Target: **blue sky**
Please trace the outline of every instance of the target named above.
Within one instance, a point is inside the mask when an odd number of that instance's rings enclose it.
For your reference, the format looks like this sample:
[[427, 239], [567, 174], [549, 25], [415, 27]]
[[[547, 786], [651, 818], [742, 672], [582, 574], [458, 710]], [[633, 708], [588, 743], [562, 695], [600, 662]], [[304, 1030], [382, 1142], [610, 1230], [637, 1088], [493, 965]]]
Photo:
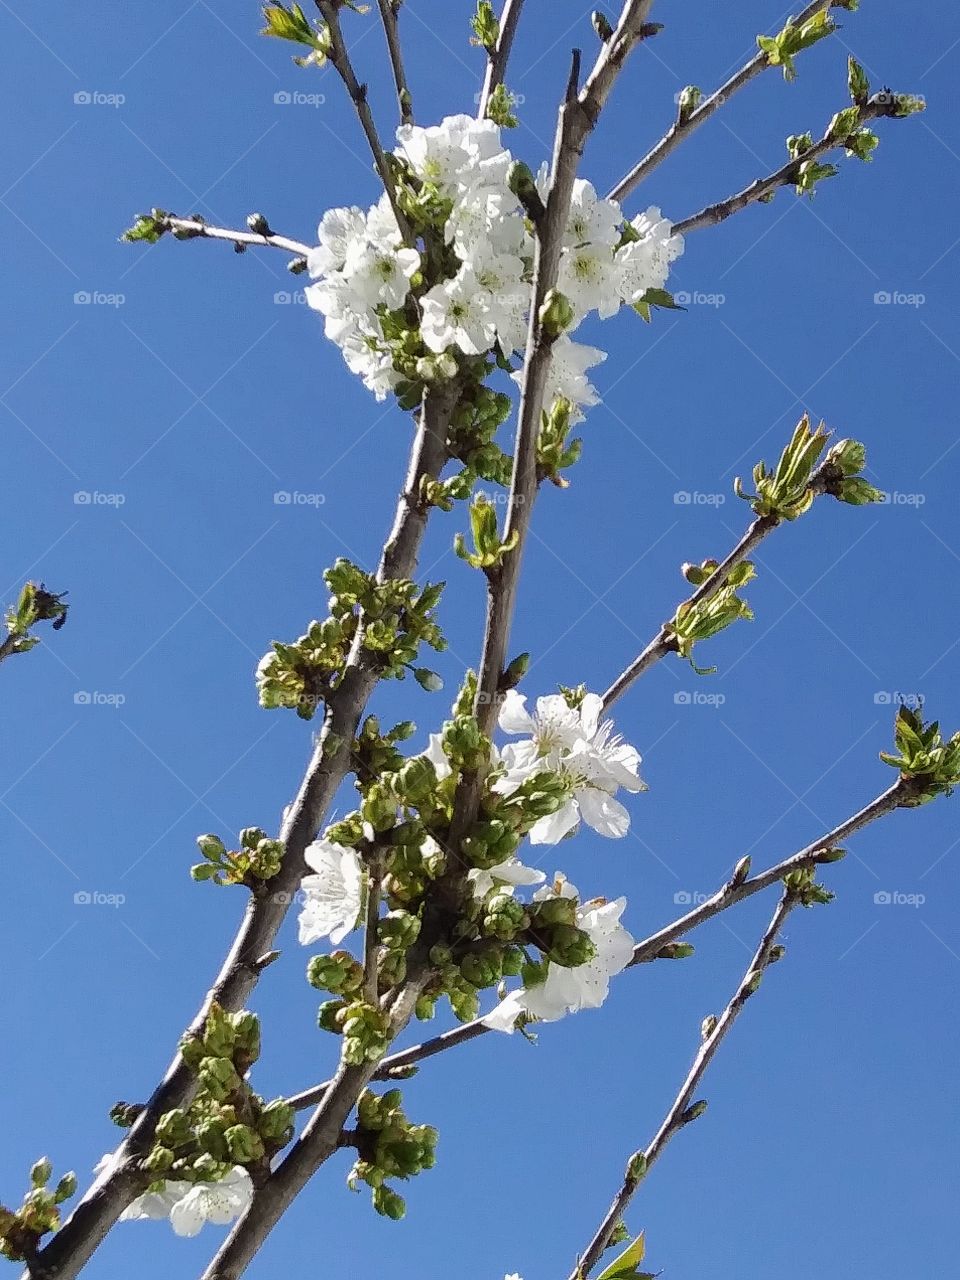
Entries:
[[[305, 240], [326, 208], [377, 194], [355, 122], [331, 73], [297, 71], [283, 46], [258, 39], [258, 6], [212, 0], [137, 7], [109, 0], [97, 6], [0, 7], [5, 62], [0, 207], [8, 331], [0, 358], [5, 451], [1, 515], [5, 604], [28, 575], [70, 592], [70, 623], [29, 657], [5, 664], [0, 813], [4, 1003], [2, 1201], [17, 1201], [30, 1163], [42, 1152], [83, 1175], [113, 1142], [109, 1105], [147, 1094], [233, 934], [243, 895], [189, 882], [196, 833], [276, 825], [309, 752], [310, 728], [256, 706], [252, 669], [272, 638], [293, 638], [326, 607], [320, 571], [341, 553], [371, 565], [388, 524], [409, 437], [408, 422], [352, 381], [277, 255], [166, 241], [151, 249], [116, 242], [133, 213], [152, 204], [234, 226], [261, 208], [277, 229]], [[571, 489], [538, 503], [512, 649], [534, 654], [529, 693], [580, 681], [604, 688], [681, 598], [679, 563], [727, 551], [748, 517], [730, 482], [779, 450], [803, 408], [869, 445], [871, 478], [895, 500], [859, 511], [825, 501], [763, 546], [749, 595], [757, 616], [709, 645], [720, 674], [701, 681], [679, 662], [660, 664], [618, 707], [618, 724], [643, 753], [650, 793], [632, 799], [632, 835], [613, 846], [588, 832], [556, 853], [584, 892], [629, 895], [628, 927], [639, 937], [673, 917], [683, 896], [711, 892], [745, 851], [764, 866], [817, 836], [886, 786], [892, 698], [915, 694], [952, 729], [960, 724], [956, 671], [960, 579], [956, 202], [960, 138], [952, 105], [960, 38], [952, 5], [866, 0], [838, 35], [803, 57], [795, 85], [768, 72], [651, 177], [627, 210], [656, 203], [677, 220], [781, 164], [785, 134], [821, 128], [844, 100], [847, 49], [882, 83], [927, 97], [926, 116], [884, 125], [875, 163], [847, 162], [811, 205], [788, 194], [690, 238], [672, 287], [714, 299], [644, 325], [628, 313], [589, 334], [610, 352]], [[957, 807], [942, 801], [871, 828], [827, 877], [838, 902], [790, 921], [788, 952], [726, 1044], [703, 1090], [711, 1111], [672, 1146], [629, 1214], [668, 1280], [833, 1276], [859, 1280], [944, 1274], [954, 1261], [957, 1111], [947, 1084], [958, 1055]], [[309, 1274], [406, 1280], [455, 1272], [466, 1280], [562, 1278], [607, 1204], [629, 1152], [652, 1136], [694, 1053], [700, 1020], [731, 994], [773, 901], [750, 902], [699, 933], [697, 959], [625, 974], [604, 1010], [543, 1029], [538, 1048], [496, 1036], [436, 1061], [406, 1088], [410, 1116], [441, 1128], [439, 1166], [410, 1185], [406, 1223], [388, 1224], [343, 1188], [346, 1160], [325, 1167], [249, 1274]], [[582, 172], [608, 186], [663, 132], [684, 83], [715, 87], [786, 14], [770, 0], [655, 8], [667, 29], [632, 60]], [[326, 1075], [334, 1045], [313, 1029], [315, 1001], [291, 930], [257, 997], [268, 1046], [255, 1080], [267, 1095], [298, 1090]], [[532, 0], [509, 79], [525, 100], [512, 147], [535, 166], [546, 154], [570, 46], [592, 47], [587, 5]], [[482, 60], [466, 43], [467, 1], [409, 0], [403, 23], [419, 119], [472, 109]], [[483, 583], [449, 550], [463, 513], [435, 519], [421, 565], [450, 582], [443, 617], [452, 644], [438, 664], [451, 687], [477, 654]], [[177, 1241], [164, 1225], [120, 1227], [87, 1270], [93, 1280], [195, 1274], [216, 1240]], [[394, 124], [379, 32], [372, 17], [346, 23], [385, 132]], [[410, 683], [379, 691], [377, 710], [435, 728], [449, 702]], [[78, 892], [123, 897], [120, 905], [75, 903]], [[282, 491], [323, 495], [313, 503], [274, 503]], [[324, 98], [314, 105], [276, 101], [294, 91]]]

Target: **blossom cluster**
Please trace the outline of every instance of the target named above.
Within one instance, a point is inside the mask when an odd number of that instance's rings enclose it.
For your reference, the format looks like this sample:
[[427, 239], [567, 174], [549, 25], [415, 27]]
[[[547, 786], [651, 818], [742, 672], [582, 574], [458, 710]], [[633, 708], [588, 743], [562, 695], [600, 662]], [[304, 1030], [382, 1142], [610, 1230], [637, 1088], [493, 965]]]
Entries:
[[[506, 359], [525, 349], [529, 325], [534, 248], [533, 225], [519, 194], [512, 154], [502, 144], [498, 124], [461, 115], [427, 128], [405, 125], [398, 130], [396, 202], [411, 223], [406, 242], [387, 194], [366, 213], [355, 207], [327, 211], [306, 264], [314, 282], [305, 290], [309, 304], [326, 317], [326, 335], [340, 346], [347, 364], [381, 400], [414, 373], [424, 381], [454, 374], [459, 356], [494, 355]], [[684, 242], [654, 207], [627, 222], [617, 202], [601, 198], [586, 179], [575, 182], [557, 286], [572, 307], [573, 321], [555, 342], [547, 402], [562, 397], [571, 403], [578, 421], [584, 408], [599, 401], [587, 371], [606, 357], [600, 349], [574, 342], [569, 334], [593, 311], [608, 319], [624, 304], [638, 304], [649, 290], [662, 289]], [[547, 195], [548, 175], [545, 165], [536, 181], [541, 200]]]
[[[465, 957], [458, 971], [476, 986], [489, 986], [510, 973], [522, 977], [523, 986], [507, 995], [485, 1021], [492, 1028], [511, 1032], [520, 1017], [550, 1022], [580, 1009], [600, 1007], [607, 995], [610, 979], [631, 961], [634, 940], [620, 922], [626, 899], [581, 901], [577, 889], [559, 872], [548, 885], [544, 871], [524, 865], [513, 852], [497, 861], [490, 857], [469, 869], [466, 879], [473, 905], [464, 915], [479, 924], [480, 938], [499, 939], [507, 946], [498, 970], [485, 970], [492, 957], [488, 945], [485, 962]], [[542, 787], [548, 778], [559, 796], [548, 813], [527, 823], [531, 844], [557, 844], [582, 821], [606, 837], [624, 837], [629, 827], [629, 814], [615, 796], [619, 789], [635, 792], [645, 789], [639, 775], [640, 755], [602, 720], [602, 699], [588, 692], [539, 697], [533, 712], [526, 710], [526, 698], [513, 690], [505, 695], [498, 718], [503, 732], [525, 737], [490, 753], [491, 796], [522, 805], [531, 787]], [[315, 842], [305, 853], [310, 872], [302, 881], [304, 904], [299, 917], [299, 939], [305, 946], [327, 937], [337, 946], [357, 926], [363, 912], [367, 877], [360, 851], [328, 837]], [[432, 735], [427, 752], [413, 759], [440, 788], [454, 783], [442, 735]], [[323, 963], [324, 986], [345, 999], [361, 977], [344, 952]], [[415, 938], [419, 929], [405, 912], [394, 912], [389, 938], [401, 928]], [[428, 833], [419, 852], [426, 860], [444, 859], [440, 844]], [[544, 958], [536, 964], [523, 963], [523, 941], [540, 949]], [[527, 904], [517, 900], [518, 889], [537, 886]], [[519, 962], [513, 968], [507, 959], [511, 945]], [[449, 952], [440, 964], [450, 964]]]
[[[250, 1203], [253, 1193], [253, 1186], [249, 1173], [242, 1166], [236, 1166], [220, 1181], [190, 1181], [179, 1179], [163, 1180], [135, 1199], [122, 1213], [120, 1221], [169, 1220], [174, 1231], [178, 1236], [189, 1237], [196, 1236], [206, 1222], [225, 1226], [240, 1216]], [[101, 1174], [113, 1167], [115, 1156], [105, 1156], [97, 1166], [96, 1172]]]

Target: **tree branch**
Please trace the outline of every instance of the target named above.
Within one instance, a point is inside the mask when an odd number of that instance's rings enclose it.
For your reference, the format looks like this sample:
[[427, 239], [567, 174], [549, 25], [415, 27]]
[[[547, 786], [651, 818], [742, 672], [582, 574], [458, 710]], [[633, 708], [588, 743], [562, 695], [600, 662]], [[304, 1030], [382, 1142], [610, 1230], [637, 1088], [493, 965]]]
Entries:
[[386, 191], [405, 242], [409, 243], [410, 235], [407, 221], [399, 207], [396, 199], [394, 178], [388, 164], [368, 101], [366, 85], [358, 81], [343, 37], [339, 14], [339, 7], [335, 0], [315, 0], [328, 28], [330, 37], [330, 48], [328, 59], [341, 78], [354, 106], [374, 160], [375, 166]]
[[[724, 200], [708, 206], [673, 226], [674, 233], [683, 234], [720, 223], [753, 203], [770, 198], [779, 187], [795, 184], [801, 167], [808, 162], [816, 160], [833, 150], [841, 148], [844, 144], [844, 138], [833, 139], [828, 132], [797, 159], [790, 160], [774, 172], [763, 178], [756, 180], [747, 187]], [[860, 109], [858, 128], [872, 120], [895, 115], [896, 105], [891, 95], [882, 93], [875, 96]]]
[[[732, 569], [744, 561], [767, 536], [783, 522], [776, 515], [757, 516], [737, 544], [715, 570], [683, 603], [692, 607], [707, 599], [722, 586]], [[669, 624], [664, 624], [646, 647], [628, 667], [620, 674], [603, 695], [604, 710], [608, 710], [636, 681], [659, 661], [676, 650], [675, 636]], [[824, 494], [834, 477], [835, 469], [829, 462], [824, 462], [811, 475], [809, 488], [817, 495]]]
[[403, 0], [377, 0], [386, 38], [397, 95], [401, 124], [413, 124], [412, 98], [408, 86], [403, 58], [398, 26], [399, 13]]
[[238, 246], [261, 246], [274, 247], [305, 258], [311, 250], [311, 246], [290, 238], [272, 233], [262, 234], [247, 230], [231, 229], [212, 226], [199, 219], [178, 217], [174, 215], [167, 215], [159, 220], [164, 229], [172, 233], [187, 233], [180, 238], [206, 238], [226, 241]]
[[[350, 750], [362, 712], [378, 681], [378, 671], [363, 648], [361, 626], [341, 682], [329, 696], [322, 730], [295, 800], [288, 809], [279, 835], [286, 849], [280, 874], [250, 897], [242, 923], [220, 972], [188, 1030], [200, 1031], [213, 1001], [232, 1012], [243, 1007], [260, 976], [259, 958], [269, 953], [305, 870], [303, 852], [315, 838], [333, 798], [350, 765]], [[125, 1208], [144, 1186], [138, 1163], [150, 1149], [157, 1121], [164, 1113], [187, 1102], [194, 1092], [194, 1076], [177, 1052], [165, 1076], [126, 1137], [111, 1168], [101, 1175], [61, 1228], [39, 1252], [37, 1261], [22, 1280], [73, 1280]], [[425, 397], [404, 490], [399, 500], [394, 526], [383, 549], [377, 581], [412, 577], [429, 513], [419, 498], [421, 476], [438, 477], [447, 456], [446, 441], [448, 423], [459, 389], [456, 383], [445, 384]]]
[[[633, 169], [613, 187], [607, 198], [623, 202], [644, 179], [678, 147], [680, 143], [723, 106], [738, 91], [769, 67], [768, 55], [761, 49], [717, 90], [707, 98], [685, 119], [678, 118], [664, 135]], [[811, 0], [792, 21], [798, 27], [825, 7], [829, 0]]]
[[[731, 878], [708, 900], [636, 944], [628, 968], [663, 958], [665, 949], [700, 925], [740, 902], [770, 887], [791, 872], [829, 859], [823, 857], [825, 852], [835, 849], [854, 834], [876, 820], [909, 803], [916, 793], [916, 784], [901, 778], [862, 809], [822, 837], [751, 878]], [[374, 1078], [384, 1080], [396, 1078], [408, 1068], [448, 1050], [473, 1041], [490, 1030], [480, 1018], [416, 1045], [389, 1055], [380, 1062]], [[290, 1105], [299, 1110], [314, 1104], [322, 1099], [331, 1082], [327, 1081], [287, 1098]]]
[[[302, 1133], [264, 1184], [256, 1190], [253, 1199], [200, 1280], [238, 1280], [293, 1201], [323, 1163], [338, 1149], [344, 1125], [363, 1090], [377, 1072], [378, 1063], [369, 1061], [362, 1066], [341, 1065], [325, 1093], [322, 1101]], [[424, 979], [415, 977], [407, 983], [393, 1009], [391, 1022], [394, 1035], [398, 1034], [410, 1019]]]
[[756, 991], [768, 965], [777, 936], [797, 903], [796, 897], [786, 890], [735, 993], [713, 1026], [704, 1037], [687, 1076], [656, 1135], [647, 1147], [634, 1153], [628, 1162], [623, 1182], [594, 1236], [568, 1280], [583, 1280], [599, 1260], [639, 1185], [675, 1134], [703, 1113], [706, 1104], [694, 1104], [694, 1094], [722, 1042], [750, 998]]
[[488, 59], [477, 119], [485, 118], [491, 97], [498, 87], [504, 83], [507, 65], [511, 54], [517, 27], [521, 16], [524, 0], [505, 0], [499, 23], [499, 35], [495, 49], [488, 52]]

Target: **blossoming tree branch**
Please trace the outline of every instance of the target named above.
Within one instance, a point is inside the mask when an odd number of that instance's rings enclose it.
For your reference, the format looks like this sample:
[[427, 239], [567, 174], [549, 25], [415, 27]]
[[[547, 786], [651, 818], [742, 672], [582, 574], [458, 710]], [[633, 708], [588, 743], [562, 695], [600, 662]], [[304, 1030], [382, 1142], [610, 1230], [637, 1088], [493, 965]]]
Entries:
[[[624, 1223], [631, 1200], [672, 1138], [704, 1113], [699, 1084], [723, 1040], [783, 950], [778, 937], [790, 913], [831, 900], [817, 875], [866, 824], [948, 793], [960, 779], [960, 741], [902, 708], [894, 726], [893, 781], [838, 826], [757, 872], [746, 857], [719, 872], [717, 893], [643, 940], [634, 939], [624, 896], [586, 899], [553, 863], [549, 875], [525, 863], [526, 845], [556, 847], [585, 827], [611, 840], [624, 837], [644, 790], [639, 752], [616, 733], [609, 711], [661, 659], [699, 665], [710, 638], [752, 615], [744, 593], [755, 572], [750, 556], [765, 537], [822, 507], [871, 504], [881, 496], [864, 477], [865, 447], [802, 419], [779, 455], [736, 486], [750, 516], [740, 541], [723, 557], [685, 566], [677, 607], [624, 672], [602, 670], [602, 651], [585, 659], [578, 684], [552, 691], [527, 687], [529, 656], [510, 649], [523, 552], [543, 489], [566, 490], [585, 444], [574, 433], [599, 399], [590, 374], [606, 354], [575, 337], [586, 317], [636, 325], [675, 305], [667, 284], [685, 238], [787, 188], [804, 197], [839, 173], [830, 156], [872, 159], [878, 122], [909, 117], [922, 105], [911, 96], [873, 88], [851, 56], [845, 97], [821, 132], [791, 135], [780, 168], [676, 221], [651, 204], [634, 213], [623, 205], [684, 140], [765, 71], [793, 79], [802, 52], [835, 31], [836, 10], [856, 10], [856, 0], [817, 0], [758, 43], [756, 55], [712, 93], [688, 85], [665, 134], [605, 197], [580, 172], [586, 141], [601, 127], [617, 82], [625, 99], [637, 88], [630, 53], [660, 32], [651, 0], [627, 0], [617, 18], [597, 11], [564, 72], [552, 157], [521, 157], [505, 143], [519, 107], [509, 88], [510, 57], [524, 2], [477, 3], [468, 37], [486, 58], [478, 115], [421, 123], [403, 58], [403, 0], [378, 0], [375, 13], [351, 0], [316, 0], [317, 13], [269, 3], [264, 34], [294, 44], [304, 75], [328, 62], [350, 98], [384, 192], [376, 204], [324, 212], [314, 244], [277, 233], [259, 212], [235, 230], [154, 208], [125, 233], [129, 241], [208, 239], [283, 250], [346, 365], [379, 401], [391, 398], [412, 417], [411, 458], [393, 522], [376, 567], [339, 560], [325, 570], [329, 609], [294, 639], [274, 642], [255, 672], [260, 704], [319, 725], [308, 765], [277, 833], [249, 826], [232, 849], [215, 833], [201, 835], [193, 879], [208, 890], [239, 889], [247, 902], [230, 951], [152, 1094], [111, 1112], [125, 1136], [65, 1219], [78, 1179], [38, 1159], [21, 1203], [0, 1208], [0, 1249], [34, 1280], [72, 1280], [118, 1222], [166, 1218], [178, 1236], [230, 1225], [202, 1280], [237, 1280], [320, 1166], [347, 1150], [351, 1187], [367, 1186], [376, 1213], [403, 1218], [402, 1182], [435, 1165], [437, 1130], [406, 1115], [400, 1083], [421, 1064], [483, 1035], [518, 1032], [502, 1053], [517, 1053], [531, 1028], [601, 1005], [626, 969], [690, 957], [697, 926], [759, 893], [780, 893], [769, 924], [724, 1010], [704, 1020], [695, 1056], [668, 1113], [630, 1157], [592, 1234], [570, 1239], [570, 1280], [642, 1276], [643, 1242]], [[444, 648], [444, 584], [416, 581], [417, 556], [429, 520], [446, 521], [464, 570], [450, 589], [487, 594], [476, 670], [467, 670], [448, 716], [384, 727], [368, 707], [380, 681], [413, 678], [431, 694], [441, 686], [423, 653]], [[247, 1005], [262, 976], [290, 981], [274, 942], [294, 902], [309, 983], [323, 994], [317, 1022], [332, 1051], [329, 1080], [272, 1100], [255, 1091], [261, 1025]], [[356, 25], [380, 21], [400, 121], [393, 138], [373, 114], [349, 46]], [[8, 621], [0, 658], [30, 648], [34, 623], [66, 617], [61, 599], [30, 583]], [[412, 1020], [427, 1021], [447, 1007], [459, 1026], [400, 1046]], [[330, 808], [344, 781], [353, 779], [356, 807], [333, 823]], [[607, 1249], [628, 1246], [600, 1271]]]

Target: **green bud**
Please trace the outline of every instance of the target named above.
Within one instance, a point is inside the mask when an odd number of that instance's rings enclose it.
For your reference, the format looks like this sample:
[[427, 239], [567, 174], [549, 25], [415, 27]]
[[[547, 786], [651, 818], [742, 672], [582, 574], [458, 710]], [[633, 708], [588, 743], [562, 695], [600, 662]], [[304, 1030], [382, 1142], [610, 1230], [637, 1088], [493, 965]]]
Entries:
[[245, 1165], [262, 1159], [265, 1153], [263, 1142], [259, 1134], [247, 1125], [239, 1124], [227, 1129], [224, 1137], [231, 1160], [236, 1164]]
[[378, 1213], [395, 1221], [401, 1220], [405, 1216], [406, 1208], [404, 1199], [385, 1185], [374, 1189], [372, 1193], [372, 1198], [374, 1207]]
[[708, 1104], [706, 1100], [701, 1100], [694, 1103], [680, 1116], [680, 1124], [687, 1124], [697, 1119], [706, 1111]]
[[241, 1081], [230, 1059], [215, 1057], [205, 1057], [201, 1062], [198, 1074], [201, 1084], [215, 1101], [224, 1101], [241, 1087]]
[[572, 325], [575, 318], [575, 312], [569, 300], [558, 289], [550, 289], [539, 311], [539, 324], [549, 339], [556, 339]]
[[44, 1157], [34, 1163], [30, 1171], [30, 1182], [34, 1188], [41, 1189], [45, 1187], [49, 1181], [52, 1175], [52, 1163], [48, 1158]]
[[718, 1019], [716, 1015], [711, 1014], [704, 1018], [701, 1024], [701, 1040], [704, 1041], [708, 1040], [715, 1030], [718, 1023]]
[[236, 1039], [236, 1033], [231, 1018], [218, 1003], [213, 1002], [207, 1015], [202, 1036], [203, 1046], [206, 1056], [224, 1058], [228, 1058], [232, 1055]]
[[261, 1042], [260, 1022], [256, 1015], [248, 1011], [241, 1011], [230, 1016], [235, 1035], [234, 1055], [238, 1065], [248, 1068], [259, 1057]]
[[258, 1122], [258, 1130], [265, 1143], [274, 1148], [284, 1145], [292, 1136], [295, 1120], [295, 1110], [282, 1099], [277, 1099], [263, 1107]]
[[378, 924], [378, 938], [389, 950], [407, 950], [415, 943], [420, 933], [421, 923], [419, 917], [404, 910], [393, 910], [381, 919]]
[[217, 862], [226, 854], [225, 846], [220, 838], [212, 834], [206, 834], [197, 837], [196, 842], [204, 858]]
[[680, 93], [678, 99], [678, 122], [685, 125], [700, 105], [702, 93], [699, 87], [695, 85], [687, 85]]
[[168, 1148], [156, 1145], [142, 1162], [142, 1167], [146, 1172], [161, 1175], [167, 1172], [173, 1164], [175, 1159], [174, 1152]]
[[576, 967], [587, 963], [596, 957], [596, 946], [585, 932], [572, 925], [557, 925], [550, 931], [549, 944], [545, 951], [547, 958], [564, 967]]
[[668, 943], [657, 952], [656, 958], [661, 959], [682, 959], [692, 957], [695, 953], [695, 948], [692, 944], [684, 943]]

